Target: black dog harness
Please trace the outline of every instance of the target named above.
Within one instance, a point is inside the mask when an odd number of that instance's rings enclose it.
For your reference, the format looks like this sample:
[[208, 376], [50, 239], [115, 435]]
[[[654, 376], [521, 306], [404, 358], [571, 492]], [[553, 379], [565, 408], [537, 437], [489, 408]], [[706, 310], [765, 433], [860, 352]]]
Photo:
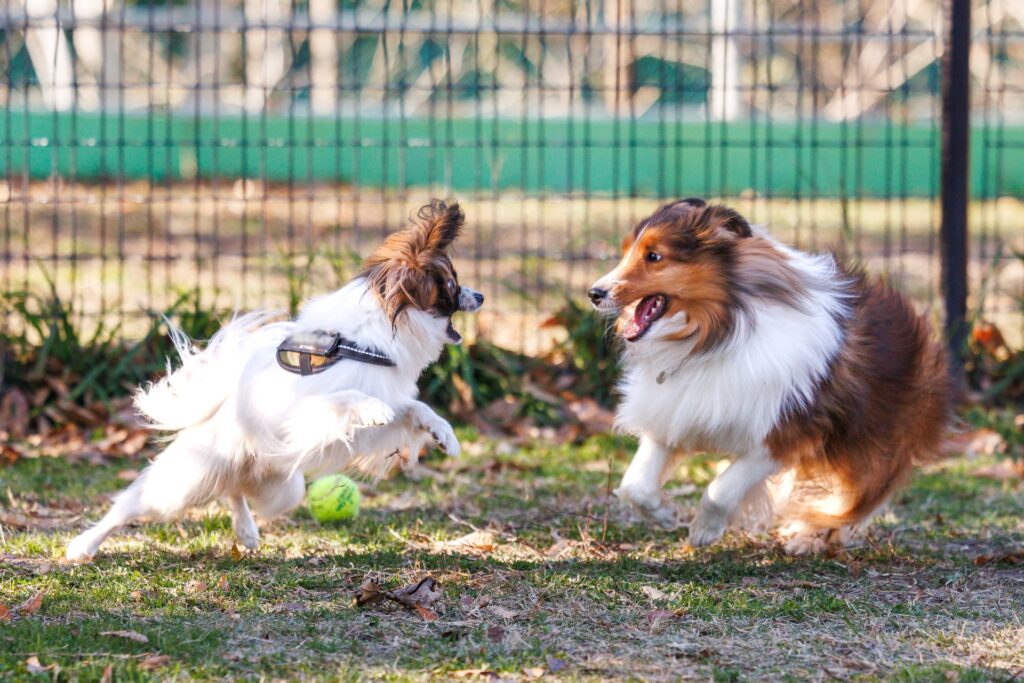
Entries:
[[304, 376], [320, 373], [343, 359], [353, 360], [374, 365], [392, 367], [396, 364], [390, 357], [374, 349], [363, 348], [354, 342], [343, 337], [337, 332], [315, 330], [298, 332], [288, 337], [278, 346], [276, 355], [278, 364], [287, 371]]

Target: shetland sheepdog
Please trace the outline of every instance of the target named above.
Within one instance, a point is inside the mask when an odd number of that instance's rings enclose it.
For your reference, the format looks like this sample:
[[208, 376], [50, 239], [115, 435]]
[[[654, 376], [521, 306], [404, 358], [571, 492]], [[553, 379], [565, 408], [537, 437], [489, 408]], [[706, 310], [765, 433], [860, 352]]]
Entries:
[[689, 524], [689, 542], [696, 547], [717, 542], [731, 524], [754, 526], [767, 519], [777, 521], [789, 552], [817, 552], [834, 543], [845, 544], [888, 500], [917, 464], [936, 459], [953, 408], [945, 350], [905, 297], [828, 255], [812, 255], [783, 246], [728, 207], [686, 198], [663, 206], [628, 233], [619, 265], [593, 285], [588, 294], [598, 312], [618, 316], [616, 330], [622, 340], [624, 372], [616, 421], [618, 428], [639, 438], [639, 447], [615, 493], [667, 529], [677, 526], [677, 509], [661, 490], [679, 456], [690, 451], [719, 452], [736, 456], [705, 490], [695, 517]]
[[[460, 284], [447, 252], [463, 226], [464, 216], [458, 204], [435, 201], [421, 209], [410, 227], [388, 237], [365, 262], [361, 274], [339, 290], [306, 303], [295, 321], [271, 322], [272, 314], [256, 313], [236, 318], [214, 336], [204, 350], [197, 352], [180, 332], [174, 335], [182, 366], [136, 395], [136, 407], [154, 428], [174, 433], [169, 445], [115, 501], [110, 511], [94, 526], [71, 541], [65, 555], [71, 560], [89, 559], [113, 530], [140, 517], [175, 518], [190, 508], [221, 498], [230, 506], [234, 532], [244, 547], [257, 548], [260, 534], [249, 507], [266, 520], [296, 508], [305, 495], [304, 474], [330, 472], [356, 466], [379, 472], [405, 451], [404, 462], [415, 461], [422, 447], [432, 442], [451, 456], [461, 448], [449, 424], [416, 398], [418, 378], [425, 367], [437, 359], [444, 345], [462, 341], [450, 318], [457, 311], [476, 311], [484, 296]], [[279, 345], [298, 336], [326, 334], [345, 339], [368, 363], [349, 357], [313, 373], [308, 355], [304, 375], [291, 372], [278, 362]]]

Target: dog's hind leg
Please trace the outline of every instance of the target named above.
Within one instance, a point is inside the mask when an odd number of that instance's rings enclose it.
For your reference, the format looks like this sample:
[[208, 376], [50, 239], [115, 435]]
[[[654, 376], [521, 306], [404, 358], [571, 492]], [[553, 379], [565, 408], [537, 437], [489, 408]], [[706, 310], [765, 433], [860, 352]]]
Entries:
[[247, 490], [253, 510], [264, 520], [269, 520], [291, 511], [301, 503], [305, 494], [305, 481], [302, 473], [297, 471], [286, 478], [274, 479], [261, 481], [258, 487], [249, 486]]
[[116, 497], [112, 507], [98, 523], [72, 540], [65, 551], [68, 560], [83, 560], [93, 557], [104, 540], [119, 527], [141, 517], [175, 518], [190, 507], [207, 503], [213, 498], [218, 486], [218, 472], [211, 464], [205, 441], [200, 434], [183, 432], [131, 485]]
[[259, 530], [254, 520], [244, 497], [240, 495], [234, 495], [227, 498], [231, 510], [232, 528], [237, 538], [246, 549], [255, 550], [259, 545]]
[[751, 495], [762, 495], [764, 481], [778, 470], [778, 465], [766, 447], [758, 447], [736, 459], [729, 467], [711, 482], [702, 497], [697, 515], [689, 526], [689, 541], [692, 546], [708, 545], [718, 540], [724, 533], [729, 523]]

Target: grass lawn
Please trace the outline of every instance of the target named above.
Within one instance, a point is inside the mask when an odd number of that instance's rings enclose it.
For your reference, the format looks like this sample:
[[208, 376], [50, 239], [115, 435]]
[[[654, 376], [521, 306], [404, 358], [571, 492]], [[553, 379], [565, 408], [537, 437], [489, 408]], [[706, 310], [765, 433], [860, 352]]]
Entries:
[[[656, 531], [609, 501], [608, 490], [625, 468], [631, 443], [604, 437], [573, 446], [519, 448], [463, 433], [467, 454], [460, 460], [431, 459], [415, 480], [399, 475], [365, 491], [363, 515], [340, 526], [318, 526], [304, 510], [264, 528], [263, 545], [256, 553], [234, 553], [228, 515], [216, 506], [179, 523], [145, 525], [121, 530], [92, 564], [72, 565], [61, 561], [64, 543], [98, 514], [140, 461], [71, 464], [55, 458], [24, 459], [0, 470], [0, 602], [12, 609], [13, 618], [0, 624], [0, 680], [29, 679], [31, 669], [59, 666], [34, 675], [40, 680], [337, 679], [669, 679], [1010, 680], [1024, 676], [1024, 566], [1005, 553], [1024, 547], [1024, 487], [977, 475], [991, 461], [952, 460], [917, 477], [862, 544], [831, 557], [787, 558], [770, 538], [731, 534], [713, 549], [688, 550], [683, 533]], [[369, 573], [393, 588], [432, 576], [443, 590], [433, 621], [389, 603], [356, 609], [353, 594]], [[697, 459], [668, 487], [691, 515], [715, 464]], [[13, 609], [41, 591], [45, 594], [37, 611]], [[149, 641], [138, 642], [113, 631], [135, 632]]]

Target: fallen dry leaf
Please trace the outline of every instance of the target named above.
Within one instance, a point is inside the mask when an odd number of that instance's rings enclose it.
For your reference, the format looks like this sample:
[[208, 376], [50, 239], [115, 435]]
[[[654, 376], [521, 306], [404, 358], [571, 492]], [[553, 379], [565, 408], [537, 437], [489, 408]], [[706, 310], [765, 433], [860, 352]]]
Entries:
[[546, 660], [548, 670], [554, 673], [556, 673], [564, 668], [568, 665], [565, 661], [553, 656], [548, 656]]
[[229, 589], [229, 585], [226, 576], [221, 576], [216, 585], [217, 589], [223, 592], [227, 592]]
[[28, 599], [17, 608], [17, 611], [27, 615], [33, 614], [41, 607], [45, 593], [45, 590], [40, 590]]
[[141, 660], [138, 666], [140, 670], [155, 670], [167, 666], [171, 660], [170, 656], [153, 654], [146, 657]]
[[1024, 550], [1017, 550], [1015, 551], [1010, 551], [994, 555], [981, 555], [975, 558], [975, 564], [978, 566], [984, 566], [990, 564], [1002, 564], [1014, 566], [1024, 565]]
[[1016, 462], [1006, 459], [998, 462], [992, 465], [980, 468], [975, 473], [976, 476], [1002, 482], [1012, 481], [1024, 479], [1024, 463]]
[[109, 664], [104, 669], [100, 682], [101, 683], [113, 683], [113, 666]]
[[[0, 464], [5, 465], [12, 465], [22, 457], [22, 453], [9, 444], [5, 443], [0, 443]], [[6, 432], [0, 431], [0, 442], [6, 441], [8, 437]]]
[[598, 434], [612, 431], [614, 420], [614, 413], [599, 404], [593, 399], [589, 397], [582, 397], [567, 403], [566, 408], [582, 425], [588, 434]]
[[651, 586], [643, 586], [640, 591], [653, 601], [664, 600], [668, 598], [668, 595], [658, 589]]
[[111, 636], [130, 640], [141, 643], [149, 643], [149, 638], [143, 634], [129, 630], [118, 630], [116, 631], [104, 631], [99, 633], [102, 635]]
[[505, 629], [499, 625], [491, 625], [486, 630], [487, 638], [494, 644], [500, 643], [504, 637], [505, 633]]
[[428, 608], [420, 604], [416, 604], [415, 609], [425, 621], [430, 622], [436, 621], [439, 618], [437, 614]]
[[385, 599], [385, 592], [380, 584], [375, 579], [367, 578], [360, 586], [356, 595], [356, 606], [363, 606], [373, 604]]
[[489, 532], [481, 531], [475, 531], [450, 541], [436, 542], [433, 547], [435, 552], [452, 552], [462, 554], [488, 554], [494, 551], [496, 547], [495, 535]]
[[193, 579], [187, 582], [185, 586], [185, 590], [190, 593], [195, 594], [200, 593], [206, 590], [208, 586], [205, 582], [198, 580]]
[[140, 472], [136, 470], [125, 469], [118, 472], [116, 476], [118, 480], [129, 482], [133, 481], [138, 478]]
[[296, 602], [287, 602], [275, 605], [271, 608], [271, 612], [276, 613], [299, 613], [308, 611], [308, 606], [302, 603]]
[[380, 583], [374, 578], [367, 578], [360, 587], [356, 595], [356, 606], [364, 606], [376, 603], [386, 599], [397, 603], [408, 609], [415, 611], [427, 621], [435, 621], [439, 616], [428, 607], [439, 600], [441, 596], [441, 590], [439, 585], [433, 578], [427, 577], [416, 583], [394, 590], [384, 590]]
[[496, 678], [497, 674], [489, 669], [467, 669], [450, 672], [450, 675], [455, 678]]
[[508, 620], [515, 618], [519, 613], [497, 605], [490, 605], [489, 610], [499, 617]]
[[66, 520], [61, 518], [31, 516], [17, 512], [0, 512], [0, 523], [14, 529], [46, 529], [59, 527], [66, 524]]
[[149, 436], [149, 430], [134, 430], [127, 438], [118, 445], [118, 449], [122, 455], [130, 457], [136, 455], [146, 446]]
[[23, 392], [17, 389], [8, 389], [0, 401], [0, 426], [14, 438], [22, 438], [27, 433], [29, 425], [29, 403]]
[[528, 668], [524, 668], [523, 672], [526, 677], [532, 679], [537, 679], [543, 677], [546, 673], [545, 669], [538, 667], [532, 667]]
[[51, 671], [59, 671], [59, 666], [55, 663], [45, 666], [41, 664], [37, 656], [30, 656], [25, 662], [26, 667], [29, 672], [33, 674], [45, 673]]
[[552, 558], [558, 558], [573, 548], [573, 544], [570, 540], [563, 538], [558, 538], [551, 546], [544, 551], [545, 555]]
[[669, 610], [661, 609], [657, 609], [649, 611], [645, 616], [653, 631], [664, 622], [682, 616], [686, 613], [684, 609]]
[[974, 432], [972, 438], [967, 447], [967, 453], [968, 457], [976, 457], [980, 455], [992, 455], [1001, 452], [1004, 447], [1005, 443], [1001, 435], [996, 431], [989, 429], [981, 429]]
[[1, 603], [0, 604], [0, 622], [8, 622], [12, 620], [12, 616], [7, 606]]
[[441, 591], [439, 585], [433, 578], [427, 577], [416, 583], [393, 591], [389, 591], [387, 595], [389, 598], [408, 606], [413, 605], [429, 606], [438, 600], [441, 596]]
[[236, 545], [238, 544], [233, 543], [230, 553], [233, 560], [239, 561], [244, 557], [242, 550]]

